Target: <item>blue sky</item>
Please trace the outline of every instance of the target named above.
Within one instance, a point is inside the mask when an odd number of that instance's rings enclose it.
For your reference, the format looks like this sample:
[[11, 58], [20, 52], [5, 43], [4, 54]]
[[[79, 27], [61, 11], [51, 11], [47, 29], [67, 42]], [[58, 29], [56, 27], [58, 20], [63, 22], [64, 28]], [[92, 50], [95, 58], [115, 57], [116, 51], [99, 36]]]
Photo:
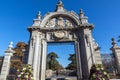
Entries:
[[[32, 25], [33, 23], [33, 19], [35, 18], [38, 11], [41, 11], [42, 16], [44, 16], [46, 12], [51, 12], [55, 10], [56, 4], [59, 1], [57, 0], [1, 0], [0, 5], [0, 55], [3, 55], [4, 51], [5, 50], [6, 50], [10, 41], [13, 41], [14, 43], [14, 47], [17, 42], [22, 41], [27, 43], [29, 39], [29, 32], [27, 31], [27, 27]], [[120, 0], [63, 0], [63, 2], [65, 9], [69, 11], [72, 10], [79, 14], [80, 7], [81, 8], [82, 8], [86, 16], [88, 16], [89, 20], [89, 22], [94, 24], [93, 36], [94, 38], [98, 43], [101, 48], [101, 51], [102, 53], [107, 52], [109, 53], [110, 52], [109, 48], [111, 47], [111, 38], [114, 37], [117, 39], [117, 36], [120, 35]]]
[[47, 46], [48, 50], [47, 48], [48, 55], [50, 52], [55, 52], [58, 56], [59, 58], [56, 59], [58, 60], [60, 64], [62, 64], [63, 67], [67, 67], [67, 66], [71, 61], [68, 60], [69, 56], [70, 58], [69, 54], [74, 54], [75, 53], [74, 46], [75, 48], [74, 43], [75, 42], [69, 42], [65, 43], [48, 43], [48, 48]]

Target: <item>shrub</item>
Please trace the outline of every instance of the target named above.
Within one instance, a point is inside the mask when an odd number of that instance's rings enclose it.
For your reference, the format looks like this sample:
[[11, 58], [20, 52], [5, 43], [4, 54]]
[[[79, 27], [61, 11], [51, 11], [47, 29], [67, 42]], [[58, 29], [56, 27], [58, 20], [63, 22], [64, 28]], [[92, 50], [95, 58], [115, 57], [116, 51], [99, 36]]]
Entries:
[[104, 68], [102, 64], [95, 64], [91, 67], [90, 74], [90, 80], [109, 80], [110, 76], [109, 75]]
[[33, 77], [33, 73], [32, 75], [33, 70], [31, 66], [32, 65], [27, 64], [25, 65], [23, 65], [22, 68], [17, 70], [17, 79], [15, 80], [34, 80]]

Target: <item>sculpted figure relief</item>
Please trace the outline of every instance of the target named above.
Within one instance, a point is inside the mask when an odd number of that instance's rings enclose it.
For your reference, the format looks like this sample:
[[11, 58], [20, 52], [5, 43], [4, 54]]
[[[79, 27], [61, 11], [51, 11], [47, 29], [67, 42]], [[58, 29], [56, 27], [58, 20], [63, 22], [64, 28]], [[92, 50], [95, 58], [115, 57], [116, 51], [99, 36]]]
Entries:
[[57, 26], [60, 27], [64, 27], [65, 25], [64, 19], [62, 17], [58, 17]]
[[73, 25], [71, 21], [67, 19], [62, 18], [64, 17], [59, 17], [57, 18], [53, 18], [49, 20], [45, 26], [46, 27], [53, 27], [51, 28], [56, 27], [63, 27], [61, 28], [66, 27], [73, 27]]
[[56, 18], [54, 18], [50, 20], [49, 21], [46, 26], [47, 27], [55, 27], [56, 23]]
[[73, 27], [72, 23], [68, 20], [66, 20], [65, 25], [66, 23], [66, 27]]

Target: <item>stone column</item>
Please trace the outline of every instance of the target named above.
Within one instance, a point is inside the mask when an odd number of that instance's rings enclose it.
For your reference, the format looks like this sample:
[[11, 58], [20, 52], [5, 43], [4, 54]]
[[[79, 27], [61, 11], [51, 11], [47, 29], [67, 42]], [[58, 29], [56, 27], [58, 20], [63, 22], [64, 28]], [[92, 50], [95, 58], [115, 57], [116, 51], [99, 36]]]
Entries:
[[10, 44], [8, 48], [5, 52], [5, 55], [2, 67], [1, 71], [0, 80], [7, 80], [7, 77], [9, 73], [10, 65], [10, 60], [13, 55], [13, 53], [14, 53], [16, 52], [12, 50], [13, 47], [12, 46], [13, 42], [10, 42]]
[[39, 49], [39, 43], [40, 39], [39, 41], [39, 35], [38, 34], [34, 37], [36, 37], [35, 40], [34, 52], [33, 55], [34, 53], [33, 61], [33, 65], [32, 63], [33, 69], [33, 75], [35, 80], [39, 80], [39, 78], [37, 78], [37, 74], [38, 70], [37, 71], [38, 61]]
[[117, 72], [120, 76], [120, 46], [117, 46], [116, 41], [115, 43], [114, 38], [112, 38], [112, 47], [110, 49], [112, 52], [114, 56], [115, 60], [116, 68], [117, 68]]
[[41, 45], [41, 41], [40, 32], [36, 30], [37, 31], [33, 31], [31, 35], [29, 47], [29, 53], [28, 64], [32, 65], [33, 69], [33, 76], [35, 80], [39, 80], [39, 68], [37, 68], [41, 65], [39, 64], [40, 62], [40, 57], [41, 51], [40, 47]]
[[93, 64], [95, 64], [95, 57], [94, 56], [96, 55], [94, 55], [93, 40], [90, 27], [89, 28], [89, 24], [86, 28], [86, 26], [83, 26], [83, 29], [79, 30], [78, 35], [79, 33], [78, 37], [79, 41], [79, 45], [81, 60], [81, 64], [85, 64], [83, 65], [82, 66], [82, 71], [83, 79], [88, 79], [89, 77], [90, 69]]
[[45, 80], [45, 76], [46, 68], [46, 60], [47, 48], [47, 43], [45, 39], [42, 39], [42, 49], [41, 62], [41, 69], [40, 73], [41, 71], [40, 76], [40, 80]]
[[81, 80], [82, 79], [82, 75], [81, 62], [80, 50], [79, 45], [79, 43], [76, 39], [75, 44], [75, 48], [76, 58], [77, 66], [77, 70], [78, 80]]
[[37, 63], [37, 70], [36, 77], [37, 75], [37, 80], [40, 80], [40, 73], [41, 69], [40, 71], [41, 65], [41, 56], [42, 54], [41, 47], [42, 49], [41, 44], [42, 44], [41, 41], [41, 35], [39, 35], [39, 39], [40, 37], [39, 41], [38, 45], [39, 43], [38, 48], [39, 48], [38, 51], [39, 49], [38, 54], [38, 60], [36, 61]]
[[81, 34], [79, 37], [79, 47], [81, 59], [81, 61], [82, 67], [81, 65], [82, 69], [82, 79], [84, 79], [88, 78], [89, 73], [88, 64], [87, 57], [88, 51], [87, 53], [86, 45], [84, 37], [84, 34], [83, 33], [79, 33]]
[[33, 34], [32, 35], [30, 39], [29, 45], [29, 49], [28, 60], [28, 64], [32, 65], [33, 63], [33, 56], [35, 55], [33, 55], [35, 44], [35, 38]]

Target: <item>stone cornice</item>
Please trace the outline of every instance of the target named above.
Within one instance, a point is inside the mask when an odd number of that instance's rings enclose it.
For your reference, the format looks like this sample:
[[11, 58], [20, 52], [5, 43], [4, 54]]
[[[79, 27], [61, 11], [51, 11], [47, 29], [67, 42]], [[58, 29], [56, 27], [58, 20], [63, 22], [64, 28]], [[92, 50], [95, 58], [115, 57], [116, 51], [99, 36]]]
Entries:
[[80, 28], [84, 29], [89, 28], [91, 31], [94, 27], [94, 25], [92, 24], [80, 24]]
[[120, 49], [120, 47], [118, 46], [114, 46], [109, 49], [111, 50]]
[[80, 29], [84, 29], [89, 28], [91, 31], [94, 27], [93, 26], [95, 25], [91, 24], [80, 24], [79, 26], [75, 26], [72, 28], [73, 27], [68, 27], [60, 28], [62, 27], [58, 28], [60, 27], [54, 28], [49, 28], [45, 27], [35, 26], [29, 27], [27, 28], [29, 32], [36, 30], [41, 31], [55, 31], [64, 30], [68, 31], [68, 30], [72, 31]]

